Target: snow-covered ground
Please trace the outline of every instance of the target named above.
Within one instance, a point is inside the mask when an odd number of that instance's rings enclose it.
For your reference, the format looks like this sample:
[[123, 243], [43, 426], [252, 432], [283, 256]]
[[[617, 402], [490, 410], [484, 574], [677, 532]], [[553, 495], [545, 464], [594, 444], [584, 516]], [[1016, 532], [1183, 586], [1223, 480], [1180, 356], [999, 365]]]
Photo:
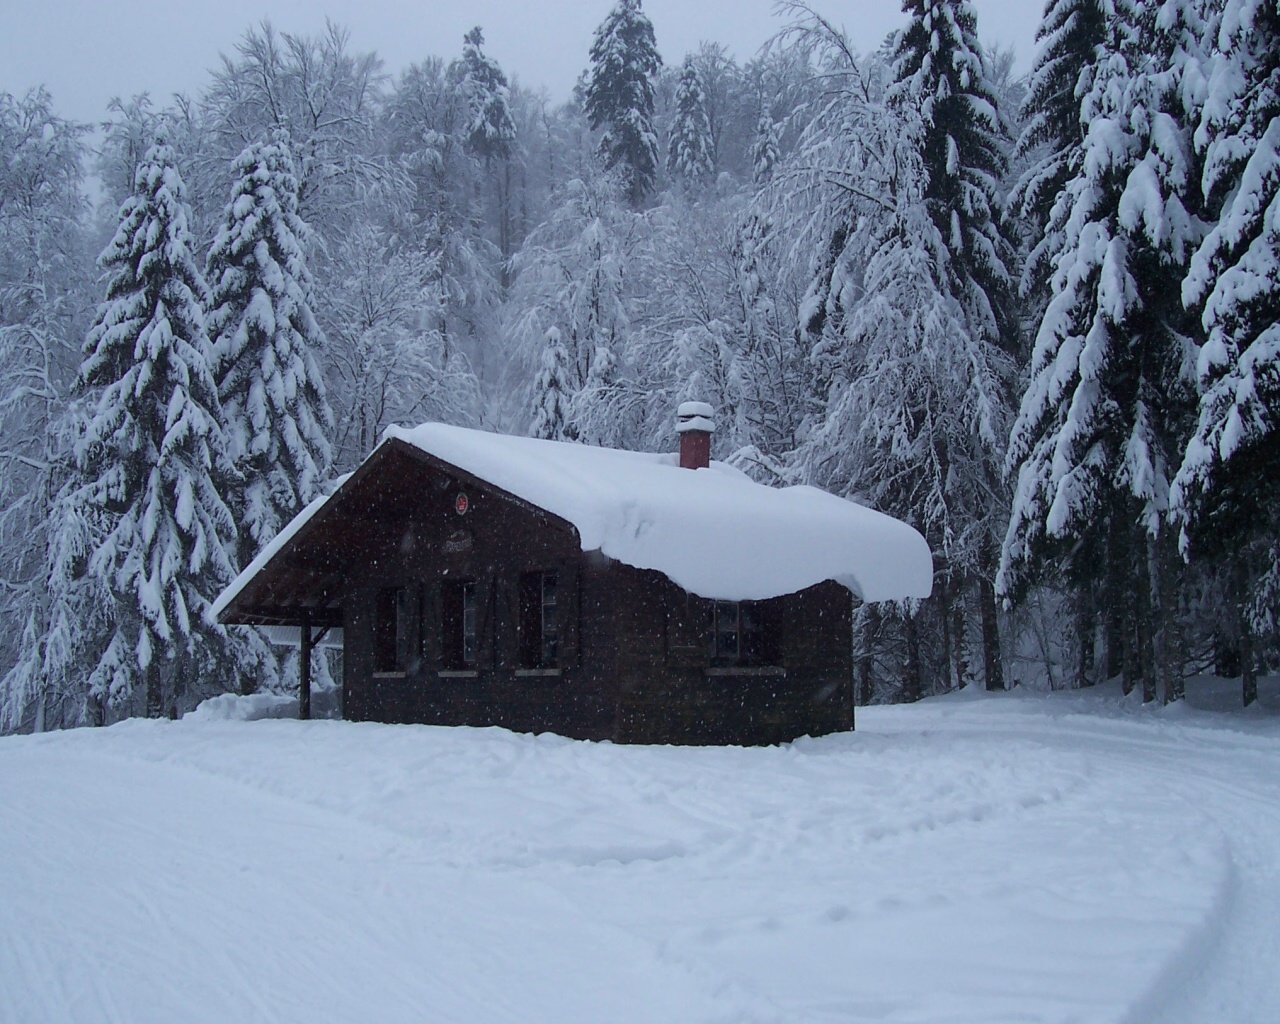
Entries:
[[[1271, 680], [1263, 707], [1246, 712], [1141, 709], [1109, 690], [1038, 697], [967, 695], [859, 712], [858, 733], [763, 750], [623, 747], [477, 730], [278, 720], [232, 721], [226, 710], [177, 723], [132, 721], [107, 729], [0, 740], [0, 1022], [548, 1022], [1091, 1022], [1269, 1022], [1280, 1017], [1280, 689]], [[1202, 681], [1192, 704], [1224, 702]]]

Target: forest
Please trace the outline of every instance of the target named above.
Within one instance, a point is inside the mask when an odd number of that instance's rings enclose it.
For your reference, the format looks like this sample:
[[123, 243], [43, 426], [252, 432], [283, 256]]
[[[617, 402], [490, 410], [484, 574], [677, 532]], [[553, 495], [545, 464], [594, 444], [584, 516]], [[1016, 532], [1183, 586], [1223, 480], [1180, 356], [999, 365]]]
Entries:
[[904, 702], [965, 686], [1071, 688], [1116, 678], [1146, 701], [1178, 701], [1190, 674], [1239, 676], [1245, 705], [1280, 654], [1280, 7], [1272, 0], [1047, 0], [1029, 73], [1016, 75], [1014, 53], [986, 48], [969, 0], [903, 0], [902, 28], [884, 41], [860, 39], [816, 3], [784, 0], [778, 36], [747, 60], [708, 40], [674, 66], [663, 62], [641, 0], [618, 0], [602, 19], [568, 102], [507, 78], [476, 27], [450, 52], [392, 72], [335, 24], [317, 36], [252, 24], [195, 95], [117, 97], [99, 126], [65, 120], [44, 87], [0, 98], [0, 731], [36, 731], [184, 712], [215, 693], [297, 688], [297, 662], [253, 631], [222, 628], [206, 614], [215, 597], [283, 526], [365, 457], [388, 425], [434, 421], [642, 451], [671, 450], [676, 405], [692, 398], [716, 407], [714, 456], [771, 485], [813, 484], [904, 519], [926, 536], [935, 557], [934, 595], [927, 601], [857, 607], [857, 702]]

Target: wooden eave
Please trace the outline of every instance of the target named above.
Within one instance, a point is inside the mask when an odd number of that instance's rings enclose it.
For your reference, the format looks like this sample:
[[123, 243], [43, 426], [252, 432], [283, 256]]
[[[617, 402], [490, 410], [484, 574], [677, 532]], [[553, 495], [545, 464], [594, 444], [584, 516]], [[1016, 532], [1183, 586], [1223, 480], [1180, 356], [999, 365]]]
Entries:
[[[431, 486], [433, 474], [439, 474], [447, 481], [502, 500], [556, 528], [578, 533], [572, 523], [396, 437], [381, 444], [241, 590], [218, 617], [223, 624], [299, 626], [306, 612], [313, 626], [342, 626], [342, 611], [337, 602], [353, 561], [368, 554], [371, 526], [408, 520], [412, 509], [431, 499], [437, 489]], [[423, 468], [422, 474], [380, 472], [385, 464], [403, 459]]]

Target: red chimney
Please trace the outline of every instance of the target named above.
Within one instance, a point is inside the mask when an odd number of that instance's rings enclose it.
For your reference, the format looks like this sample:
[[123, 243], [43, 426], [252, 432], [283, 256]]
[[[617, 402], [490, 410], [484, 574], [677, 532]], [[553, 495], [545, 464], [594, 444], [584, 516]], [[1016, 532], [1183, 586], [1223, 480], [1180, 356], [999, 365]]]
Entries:
[[711, 435], [714, 429], [712, 407], [707, 403], [692, 401], [681, 403], [677, 411], [677, 425], [676, 429], [680, 436], [680, 454], [679, 463], [681, 468], [692, 469], [708, 468], [709, 464]]

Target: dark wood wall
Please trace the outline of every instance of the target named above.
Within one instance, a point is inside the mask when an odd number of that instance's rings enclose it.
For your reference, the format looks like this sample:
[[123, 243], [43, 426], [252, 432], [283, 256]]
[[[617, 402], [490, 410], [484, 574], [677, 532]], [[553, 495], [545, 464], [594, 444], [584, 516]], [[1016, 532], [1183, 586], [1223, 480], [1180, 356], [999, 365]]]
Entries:
[[620, 591], [641, 596], [632, 605], [633, 627], [618, 644], [629, 643], [631, 656], [617, 666], [620, 692], [616, 738], [622, 742], [729, 743], [752, 744], [784, 742], [803, 735], [819, 735], [853, 729], [852, 674], [852, 607], [849, 591], [831, 582], [759, 604], [773, 653], [766, 665], [712, 666], [707, 652], [713, 602], [688, 594], [660, 574], [617, 566]]
[[[402, 456], [396, 468], [396, 491], [417, 494], [415, 501], [372, 502], [366, 514], [361, 559], [351, 565], [341, 601], [345, 623], [344, 706], [347, 719], [476, 726], [498, 725], [518, 731], [550, 731], [576, 738], [648, 743], [777, 743], [803, 735], [852, 729], [851, 597], [843, 587], [829, 583], [763, 603], [774, 644], [774, 665], [715, 670], [708, 664], [707, 635], [712, 603], [689, 595], [656, 572], [635, 569], [580, 550], [576, 532], [557, 518], [423, 461]], [[557, 571], [561, 653], [558, 671], [531, 671], [520, 667], [518, 579], [523, 572]], [[474, 673], [445, 670], [441, 647], [442, 585], [458, 578], [476, 580], [479, 645]], [[408, 603], [406, 647], [412, 652], [401, 673], [376, 673], [372, 615], [379, 590], [405, 587]], [[454, 511], [458, 492], [466, 493], [470, 506], [464, 516]]]

